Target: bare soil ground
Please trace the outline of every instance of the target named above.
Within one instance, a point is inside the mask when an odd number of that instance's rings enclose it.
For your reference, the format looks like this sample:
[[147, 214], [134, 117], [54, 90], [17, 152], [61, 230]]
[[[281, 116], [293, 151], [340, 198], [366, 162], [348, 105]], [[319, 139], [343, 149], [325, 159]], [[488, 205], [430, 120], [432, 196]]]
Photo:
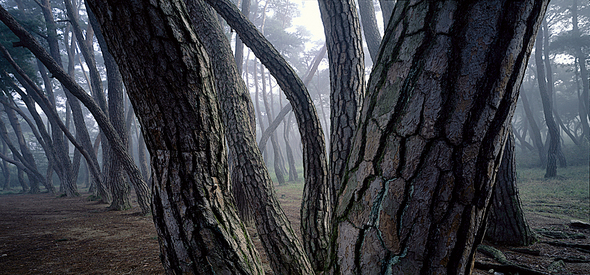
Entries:
[[[159, 258], [159, 251], [157, 239], [151, 216], [141, 216], [136, 208], [126, 211], [106, 211], [106, 205], [87, 200], [83, 197], [77, 198], [58, 198], [54, 195], [44, 194], [31, 195], [20, 194], [0, 196], [0, 274], [164, 274]], [[556, 239], [540, 236], [540, 242], [527, 248], [540, 251], [540, 256], [534, 256], [512, 251], [510, 247], [493, 246], [504, 252], [508, 260], [529, 267], [547, 274], [590, 274], [590, 263], [555, 262], [558, 258], [571, 259], [590, 259], [590, 252], [571, 248], [554, 246], [546, 243], [553, 241], [590, 245], [590, 229], [574, 229], [569, 226], [569, 220], [549, 217], [528, 213], [527, 218], [534, 230], [543, 228], [571, 233], [582, 233], [585, 239]], [[300, 188], [277, 188], [277, 195], [293, 224], [294, 229], [299, 230], [299, 203], [301, 199]], [[476, 261], [491, 263], [497, 263], [486, 256], [477, 253]], [[475, 270], [474, 274], [494, 274], [489, 270]], [[250, 229], [250, 234], [256, 239], [255, 231]], [[263, 254], [263, 249], [258, 242], [259, 253]], [[272, 273], [266, 264], [267, 274]]]

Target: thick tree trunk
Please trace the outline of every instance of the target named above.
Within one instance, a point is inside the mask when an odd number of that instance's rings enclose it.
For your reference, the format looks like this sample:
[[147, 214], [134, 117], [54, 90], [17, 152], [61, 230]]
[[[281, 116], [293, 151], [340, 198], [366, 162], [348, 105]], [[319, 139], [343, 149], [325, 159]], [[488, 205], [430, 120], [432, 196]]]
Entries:
[[[10, 170], [8, 166], [7, 161], [3, 159], [0, 163], [0, 165], [3, 171], [4, 180], [2, 185], [2, 189], [5, 190], [9, 190], [11, 189], [10, 184], [11, 175]], [[0, 142], [2, 145], [2, 149], [1, 153], [4, 155], [7, 155], [7, 146], [3, 140], [3, 138]]]
[[234, 161], [231, 173], [232, 187], [241, 189], [241, 193], [234, 193], [240, 212], [249, 211], [240, 215], [254, 220], [272, 269], [278, 274], [312, 274], [313, 270], [300, 242], [294, 232], [273, 191], [273, 185], [257, 145], [254, 134], [255, 128], [251, 126], [250, 114], [253, 108], [247, 87], [240, 76], [232, 58], [230, 45], [214, 15], [214, 11], [201, 0], [186, 1], [197, 35], [201, 38], [210, 56], [216, 56], [212, 63], [216, 78], [216, 86], [219, 96], [229, 149], [229, 153]]
[[496, 178], [496, 182], [493, 188], [493, 193], [490, 202], [485, 239], [492, 242], [512, 246], [525, 246], [530, 245], [537, 241], [536, 235], [529, 227], [524, 215], [521, 204], [516, 185], [516, 163], [514, 157], [514, 136], [510, 130], [503, 150], [502, 159]]
[[231, 200], [225, 151], [225, 141], [212, 74], [206, 52], [189, 25], [190, 20], [182, 1], [137, 2], [103, 1], [87, 1], [97, 18], [109, 48], [121, 70], [129, 96], [141, 125], [151, 157], [153, 188], [154, 192], [153, 213], [165, 269], [169, 273], [198, 274], [258, 274], [263, 272], [260, 261]]
[[557, 176], [557, 156], [559, 147], [560, 137], [559, 130], [553, 117], [552, 97], [548, 90], [547, 86], [545, 68], [543, 58], [543, 31], [539, 31], [538, 34], [535, 51], [535, 61], [537, 72], [537, 78], [544, 112], [545, 122], [548, 128], [548, 133], [547, 140], [548, 146], [545, 178], [551, 178]]
[[500, 155], [515, 107], [519, 89], [533, 42], [549, 1], [480, 0], [476, 1], [400, 1], [396, 6], [392, 20], [385, 34], [382, 54], [371, 75], [366, 98], [349, 160], [345, 184], [335, 214], [334, 247], [335, 259], [333, 271], [337, 274], [470, 274], [476, 245], [483, 239], [482, 225], [495, 178], [495, 172], [500, 163]]

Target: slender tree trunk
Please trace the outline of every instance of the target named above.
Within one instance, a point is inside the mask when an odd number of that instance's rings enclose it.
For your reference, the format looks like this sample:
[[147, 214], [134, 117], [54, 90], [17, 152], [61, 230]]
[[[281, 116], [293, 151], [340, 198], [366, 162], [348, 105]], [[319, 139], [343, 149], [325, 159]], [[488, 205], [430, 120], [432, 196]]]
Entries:
[[537, 241], [536, 235], [529, 227], [524, 215], [521, 204], [516, 185], [516, 163], [514, 157], [514, 137], [511, 130], [507, 137], [506, 143], [503, 150], [502, 160], [496, 178], [496, 182], [493, 188], [493, 193], [490, 202], [485, 239], [492, 242], [512, 246], [525, 246], [530, 245]]
[[540, 158], [541, 166], [545, 166], [547, 162], [547, 156], [545, 152], [540, 131], [537, 123], [530, 107], [530, 104], [528, 100], [527, 92], [523, 91], [520, 95], [523, 103], [523, 105], [530, 129], [530, 133], [533, 143], [537, 150]]
[[298, 173], [296, 169], [295, 159], [294, 158], [292, 149], [290, 143], [291, 143], [289, 134], [290, 132], [292, 120], [292, 114], [289, 114], [288, 118], [285, 119], [284, 124], [284, 135], [283, 135], [285, 143], [285, 147], [289, 169], [289, 180], [290, 182], [297, 181], [298, 179]]
[[543, 31], [539, 30], [535, 50], [535, 61], [537, 72], [537, 78], [543, 106], [546, 124], [548, 128], [547, 142], [549, 146], [547, 153], [547, 158], [545, 178], [551, 178], [557, 176], [557, 157], [560, 139], [559, 131], [553, 118], [552, 103], [552, 99], [547, 87], [545, 68], [543, 60]]
[[[244, 61], [243, 59], [244, 45], [239, 35], [236, 35], [235, 44], [235, 60], [237, 67], [238, 72], [241, 76]], [[242, 0], [241, 7], [241, 11], [248, 19], [250, 12], [250, 0]]]
[[[276, 177], [279, 185], [285, 184], [285, 180], [281, 161], [282, 153], [281, 155], [279, 144], [278, 144], [276, 132], [271, 133], [271, 143], [273, 150], [273, 163]], [[272, 108], [269, 104], [268, 98], [272, 95], [267, 94], [266, 73], [263, 64], [260, 64], [261, 78], [262, 88], [261, 92], [266, 113], [267, 120], [270, 125], [273, 119]]]
[[[35, 160], [28, 146], [26, 141], [19, 121], [14, 110], [10, 108], [5, 107], [4, 110], [14, 131], [21, 153], [26, 162], [33, 168], [37, 171], [37, 165]], [[39, 193], [40, 189], [39, 185], [40, 181], [33, 175], [28, 175], [29, 183], [29, 192], [33, 194]]]
[[[11, 176], [11, 172], [8, 165], [6, 160], [2, 159], [0, 163], [0, 167], [1, 167], [3, 171], [4, 181], [2, 186], [4, 191], [12, 189], [11, 188], [10, 184]], [[2, 151], [0, 152], [4, 155], [7, 155], [7, 146], [3, 140], [3, 138], [0, 142], [2, 146]]]
[[335, 227], [332, 239], [335, 259], [333, 271], [337, 274], [468, 274], [472, 272], [475, 249], [483, 237], [483, 224], [502, 150], [516, 104], [522, 79], [534, 40], [549, 1], [480, 0], [476, 1], [399, 1], [384, 37], [383, 51], [372, 73], [349, 161], [343, 190], [335, 213]]
[[[586, 55], [582, 52], [582, 48], [581, 43], [575, 46], [575, 53], [578, 60], [578, 65], [580, 69], [580, 74], [582, 85], [582, 96], [581, 105], [584, 105], [584, 108], [579, 108], [584, 110], [586, 112], [580, 114], [582, 124], [585, 136], [587, 140], [590, 140], [590, 127], [588, 121], [590, 117], [590, 103], [589, 99], [590, 89], [590, 82], [588, 70], [586, 66]], [[578, 16], [578, 0], [573, 0], [572, 9], [571, 8], [572, 18], [572, 23], [573, 27], [572, 34], [574, 38], [580, 38], [581, 34], [579, 29]]]
[[396, 3], [396, 1], [388, 0], [379, 0], [380, 5], [383, 19], [384, 26], [386, 29], [388, 25], [393, 12], [394, 7]]
[[360, 19], [361, 19], [364, 36], [368, 47], [371, 59], [374, 63], [376, 61], [379, 53], [379, 48], [381, 44], [382, 39], [379, 31], [375, 14], [374, 4], [373, 0], [359, 0], [358, 3], [359, 7]]
[[[154, 222], [158, 233], [164, 268], [168, 273], [187, 274], [258, 274], [263, 273], [258, 256], [230, 198], [224, 135], [211, 69], [205, 50], [190, 27], [188, 14], [182, 1], [141, 2], [99, 1], [92, 0], [87, 2], [98, 19], [110, 51], [115, 58], [123, 76], [129, 96], [141, 125], [151, 157], [154, 198], [153, 205]], [[162, 65], [168, 73], [161, 73]]]

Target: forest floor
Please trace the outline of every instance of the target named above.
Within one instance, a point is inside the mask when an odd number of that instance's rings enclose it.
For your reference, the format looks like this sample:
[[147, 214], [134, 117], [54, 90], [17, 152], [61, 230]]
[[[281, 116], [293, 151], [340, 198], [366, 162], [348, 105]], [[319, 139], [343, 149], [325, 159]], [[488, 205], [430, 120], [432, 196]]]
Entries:
[[[125, 211], [107, 211], [106, 205], [91, 201], [83, 197], [75, 198], [58, 197], [45, 193], [36, 195], [24, 194], [0, 195], [0, 274], [164, 274], [159, 258], [157, 235], [152, 222], [152, 216], [141, 216], [135, 203], [133, 209]], [[526, 248], [540, 254], [536, 256], [514, 251], [512, 247], [492, 246], [502, 251], [509, 261], [538, 271], [542, 274], [590, 274], [590, 229], [573, 228], [570, 223], [572, 219], [589, 221], [578, 214], [570, 216], [546, 208], [532, 208], [525, 206], [526, 216], [531, 227], [539, 233], [556, 232], [550, 234], [562, 236], [549, 237], [539, 234], [540, 241]], [[303, 184], [290, 184], [276, 187], [276, 193], [295, 230], [299, 232], [299, 206]], [[499, 264], [487, 256], [477, 252], [476, 261], [485, 264]], [[574, 205], [586, 204], [580, 213], [588, 213], [587, 191], [584, 199], [571, 201]], [[535, 189], [544, 182], [540, 181], [522, 182], [521, 190], [528, 187]], [[474, 274], [491, 274], [502, 269], [486, 270], [475, 269]], [[550, 242], [575, 244], [582, 248], [556, 246]], [[560, 208], [572, 208], [567, 202], [554, 206]], [[521, 194], [525, 205], [531, 198]], [[250, 233], [256, 241], [258, 235], [251, 229]], [[264, 254], [262, 247], [258, 241], [257, 246], [260, 253]], [[266, 262], [267, 274], [272, 274]], [[571, 261], [583, 261], [575, 264]]]

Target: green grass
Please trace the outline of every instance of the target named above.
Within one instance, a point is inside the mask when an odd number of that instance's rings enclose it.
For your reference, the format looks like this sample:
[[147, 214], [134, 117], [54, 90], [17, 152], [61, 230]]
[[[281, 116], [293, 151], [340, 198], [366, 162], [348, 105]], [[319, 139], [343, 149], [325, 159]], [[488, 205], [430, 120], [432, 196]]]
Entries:
[[558, 177], [551, 179], [544, 179], [545, 170], [540, 168], [521, 168], [517, 170], [518, 177], [517, 184], [520, 196], [524, 210], [528, 212], [535, 212], [542, 215], [556, 217], [566, 219], [578, 219], [590, 221], [590, 191], [589, 172], [590, 168], [587, 165], [564, 168], [558, 168]]

